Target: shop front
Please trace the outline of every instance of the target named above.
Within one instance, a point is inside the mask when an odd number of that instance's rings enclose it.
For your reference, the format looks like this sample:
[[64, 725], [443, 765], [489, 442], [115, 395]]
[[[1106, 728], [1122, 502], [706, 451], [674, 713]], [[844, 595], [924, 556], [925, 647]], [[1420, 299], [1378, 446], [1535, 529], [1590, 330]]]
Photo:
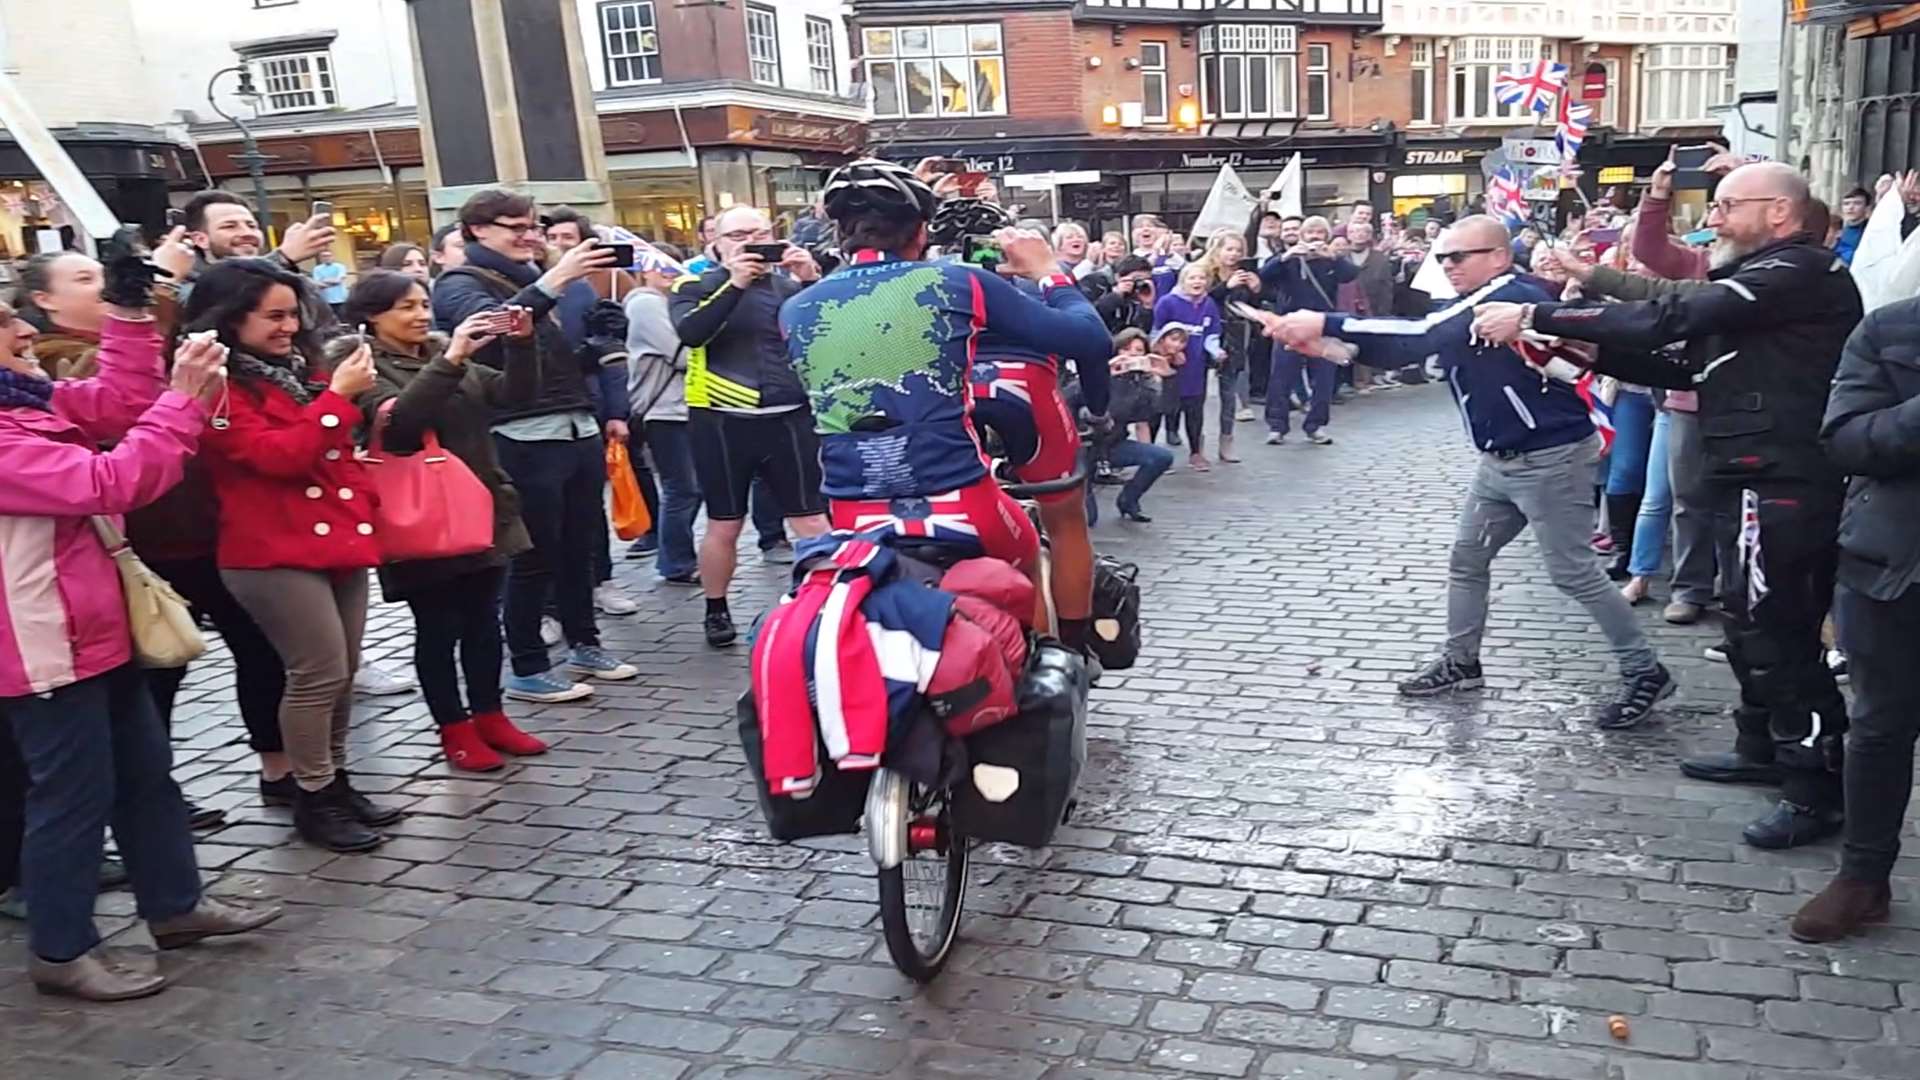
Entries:
[[[169, 185], [185, 179], [181, 148], [151, 129], [118, 127], [63, 129], [54, 135], [120, 222], [138, 223], [153, 231], [163, 226]], [[37, 252], [47, 246], [74, 247], [83, 228], [57, 193], [44, 180], [23, 149], [0, 131], [0, 259], [10, 260]]]
[[1390, 187], [1391, 209], [1397, 219], [1420, 228], [1429, 217], [1451, 218], [1459, 216], [1485, 191], [1481, 163], [1487, 153], [1501, 146], [1498, 137], [1476, 138], [1428, 139], [1410, 138], [1397, 150]]
[[[1577, 159], [1582, 170], [1578, 182], [1581, 194], [1596, 205], [1603, 202], [1622, 209], [1634, 207], [1650, 182], [1655, 169], [1666, 160], [1675, 146], [1704, 143], [1718, 135], [1706, 128], [1658, 136], [1621, 135], [1609, 130], [1598, 131], [1582, 145]], [[1685, 231], [1696, 227], [1704, 221], [1711, 190], [1684, 187], [1674, 192], [1673, 221]]]

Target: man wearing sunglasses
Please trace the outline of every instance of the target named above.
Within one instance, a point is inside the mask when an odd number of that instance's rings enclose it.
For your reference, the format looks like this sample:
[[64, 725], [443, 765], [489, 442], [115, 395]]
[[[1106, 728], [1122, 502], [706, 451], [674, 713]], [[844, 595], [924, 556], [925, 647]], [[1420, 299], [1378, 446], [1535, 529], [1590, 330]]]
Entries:
[[1513, 347], [1478, 339], [1470, 329], [1475, 305], [1495, 302], [1540, 303], [1552, 298], [1538, 283], [1515, 272], [1509, 230], [1490, 216], [1467, 216], [1440, 235], [1434, 249], [1459, 299], [1421, 319], [1379, 318], [1309, 311], [1263, 316], [1269, 334], [1297, 350], [1313, 352], [1323, 335], [1361, 346], [1361, 359], [1373, 367], [1400, 368], [1436, 356], [1481, 458], [1463, 507], [1449, 562], [1448, 638], [1442, 654], [1398, 686], [1404, 696], [1430, 696], [1484, 686], [1480, 650], [1488, 611], [1491, 561], [1524, 528], [1531, 528], [1553, 584], [1586, 607], [1618, 657], [1624, 682], [1614, 700], [1601, 707], [1594, 722], [1604, 728], [1627, 728], [1639, 723], [1676, 688], [1626, 603], [1589, 550], [1593, 508], [1588, 499], [1602, 446], [1585, 403], [1567, 380], [1550, 377]]
[[[1603, 305], [1493, 304], [1481, 306], [1474, 328], [1494, 340], [1512, 340], [1529, 330], [1621, 347], [1601, 352], [1597, 369], [1631, 383], [1696, 391], [1721, 549], [1739, 552], [1725, 604], [1725, 651], [1741, 686], [1733, 752], [1687, 759], [1681, 771], [1700, 780], [1782, 783], [1782, 800], [1774, 811], [1745, 828], [1746, 842], [1764, 848], [1785, 848], [1817, 840], [1841, 829], [1841, 752], [1847, 724], [1846, 706], [1825, 660], [1820, 630], [1833, 598], [1844, 476], [1820, 445], [1822, 418], [1844, 344], [1862, 315], [1861, 299], [1845, 265], [1806, 230], [1811, 196], [1806, 180], [1782, 162], [1741, 165], [1720, 182], [1707, 221], [1716, 233], [1708, 286], [1644, 301]], [[1678, 361], [1658, 348], [1680, 339], [1690, 345]]]

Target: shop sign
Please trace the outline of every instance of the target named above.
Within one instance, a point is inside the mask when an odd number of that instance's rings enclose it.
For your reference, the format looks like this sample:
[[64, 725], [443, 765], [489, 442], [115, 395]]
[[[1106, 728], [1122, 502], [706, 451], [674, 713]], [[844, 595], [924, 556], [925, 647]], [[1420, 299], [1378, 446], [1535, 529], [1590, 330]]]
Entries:
[[1012, 154], [1001, 154], [989, 157], [970, 157], [963, 159], [964, 171], [986, 173], [992, 175], [1003, 175], [1014, 171], [1016, 167], [1016, 156]]
[[1630, 184], [1635, 180], [1634, 168], [1630, 165], [1603, 167], [1598, 173], [1596, 182], [1603, 185]]
[[1502, 140], [1502, 147], [1508, 160], [1517, 165], [1558, 165], [1561, 161], [1561, 155], [1554, 140], [1509, 137]]
[[[1226, 165], [1237, 168], [1283, 167], [1292, 159], [1293, 151], [1273, 153], [1250, 153], [1236, 150], [1218, 153], [1204, 153], [1182, 152], [1179, 167], [1199, 169], [1216, 169]], [[1303, 165], [1315, 164], [1311, 158], [1303, 155]]]
[[770, 137], [800, 142], [823, 143], [837, 143], [845, 140], [847, 124], [842, 123], [769, 117], [766, 120], [766, 132]]
[[[1435, 166], [1464, 165], [1470, 152], [1462, 147], [1448, 149], [1409, 149], [1404, 153], [1407, 165]], [[1480, 151], [1471, 151], [1476, 154]]]

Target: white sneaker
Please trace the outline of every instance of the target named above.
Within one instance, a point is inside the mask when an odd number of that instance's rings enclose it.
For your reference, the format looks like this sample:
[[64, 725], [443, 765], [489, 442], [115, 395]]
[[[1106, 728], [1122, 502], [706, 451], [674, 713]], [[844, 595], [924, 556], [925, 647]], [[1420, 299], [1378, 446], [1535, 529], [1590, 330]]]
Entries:
[[1723, 646], [1717, 645], [1706, 647], [1703, 651], [1703, 655], [1707, 660], [1723, 663], [1728, 663], [1728, 658]]
[[418, 681], [410, 676], [396, 675], [372, 664], [363, 664], [356, 671], [353, 682], [353, 688], [356, 693], [368, 696], [392, 696], [410, 693], [418, 688]]
[[1255, 414], [1251, 408], [1243, 405], [1238, 410], [1235, 418], [1237, 422], [1249, 422], [1255, 420]]
[[595, 605], [601, 613], [614, 616], [634, 615], [639, 609], [639, 605], [610, 585], [602, 585], [595, 588], [593, 596]]

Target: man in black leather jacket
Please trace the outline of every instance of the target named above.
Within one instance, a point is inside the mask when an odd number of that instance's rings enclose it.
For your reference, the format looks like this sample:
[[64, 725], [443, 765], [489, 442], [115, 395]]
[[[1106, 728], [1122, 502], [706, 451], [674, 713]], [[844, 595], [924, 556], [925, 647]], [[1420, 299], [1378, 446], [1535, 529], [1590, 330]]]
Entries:
[[[1475, 326], [1485, 337], [1508, 341], [1528, 331], [1626, 347], [1599, 360], [1597, 369], [1632, 383], [1698, 391], [1713, 499], [1740, 559], [1726, 603], [1726, 653], [1742, 688], [1733, 752], [1686, 759], [1682, 771], [1701, 780], [1783, 783], [1780, 806], [1745, 829], [1748, 843], [1771, 848], [1796, 846], [1831, 834], [1841, 827], [1840, 773], [1846, 720], [1844, 701], [1826, 664], [1819, 631], [1832, 599], [1844, 476], [1821, 447], [1820, 431], [1829, 389], [1843, 345], [1862, 315], [1859, 294], [1843, 263], [1801, 230], [1811, 196], [1804, 178], [1783, 163], [1741, 166], [1721, 182], [1708, 220], [1718, 233], [1709, 287], [1646, 301], [1600, 305], [1484, 305]], [[1681, 339], [1690, 343], [1681, 358], [1641, 352]]]
[[1908, 299], [1873, 310], [1849, 338], [1829, 400], [1823, 434], [1830, 458], [1852, 476], [1839, 538], [1840, 560], [1834, 612], [1842, 646], [1848, 653], [1854, 697], [1844, 774], [1847, 815], [1840, 872], [1821, 894], [1801, 909], [1790, 927], [1794, 938], [1816, 942], [1836, 940], [1888, 915], [1890, 873], [1900, 851], [1899, 837], [1913, 786], [1914, 744], [1920, 729], [1920, 343], [1920, 299]]

